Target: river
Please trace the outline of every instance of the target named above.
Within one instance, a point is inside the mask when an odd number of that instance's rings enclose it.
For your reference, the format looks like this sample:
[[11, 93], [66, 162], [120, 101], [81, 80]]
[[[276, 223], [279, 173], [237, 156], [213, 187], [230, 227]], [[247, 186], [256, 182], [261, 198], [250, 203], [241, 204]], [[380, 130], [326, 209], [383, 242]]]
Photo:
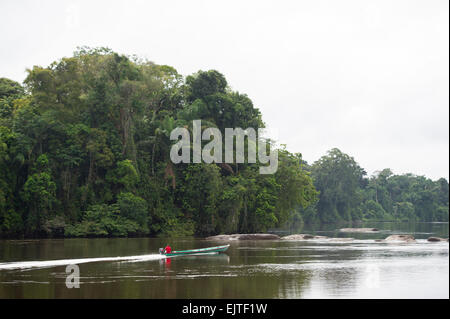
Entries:
[[[449, 242], [430, 243], [425, 240], [431, 236], [448, 237], [448, 223], [367, 223], [363, 227], [377, 227], [381, 232], [373, 234], [357, 234], [339, 233], [337, 225], [328, 225], [320, 228], [308, 227], [290, 231], [276, 230], [279, 235], [299, 232], [334, 237], [351, 237], [356, 239], [349, 242], [322, 240], [296, 241], [273, 240], [263, 241], [233, 241], [227, 253], [215, 255], [174, 257], [167, 259], [158, 254], [158, 248], [168, 243], [176, 250], [213, 246], [220, 243], [192, 238], [126, 238], [80, 239], [0, 240], [0, 298], [445, 298], [449, 298]], [[77, 264], [80, 272], [80, 288], [66, 288], [66, 265]], [[417, 243], [381, 243], [374, 240], [401, 233], [411, 234], [417, 239]]]

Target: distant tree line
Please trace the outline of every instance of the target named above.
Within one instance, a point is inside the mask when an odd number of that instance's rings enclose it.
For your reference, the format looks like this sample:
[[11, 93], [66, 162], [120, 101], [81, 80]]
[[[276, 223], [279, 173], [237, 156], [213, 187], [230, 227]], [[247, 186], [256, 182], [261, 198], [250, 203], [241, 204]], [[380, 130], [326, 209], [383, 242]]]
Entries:
[[106, 48], [80, 48], [70, 58], [63, 58], [47, 67], [33, 66], [23, 84], [4, 78], [0, 78], [0, 237], [155, 236], [159, 235], [178, 236], [241, 232], [260, 232], [290, 223], [365, 220], [403, 220], [448, 221], [448, 183], [444, 178], [434, 182], [424, 177], [409, 175], [395, 176], [387, 169], [370, 178], [365, 178], [365, 173], [351, 157], [334, 149], [312, 165], [308, 165], [299, 153], [291, 153], [283, 146], [278, 149], [279, 163], [277, 173], [270, 175], [259, 175], [259, 163], [173, 164], [170, 159], [170, 148], [176, 141], [170, 140], [170, 132], [178, 126], [192, 130], [192, 120], [201, 119], [204, 127], [216, 127], [223, 132], [225, 128], [264, 128], [261, 114], [246, 95], [230, 89], [224, 76], [215, 70], [201, 71], [184, 78], [172, 67], [118, 54]]
[[300, 207], [298, 217], [293, 214], [295, 220], [310, 223], [348, 222], [355, 221], [400, 221], [449, 222], [449, 182], [443, 178], [433, 181], [423, 176], [418, 176], [411, 174], [395, 175], [389, 168], [376, 172], [372, 177], [367, 177], [365, 170], [361, 168], [353, 158], [336, 148], [331, 150], [324, 156], [310, 166], [305, 163], [305, 169], [311, 172], [315, 187], [319, 192], [318, 201], [304, 209]]

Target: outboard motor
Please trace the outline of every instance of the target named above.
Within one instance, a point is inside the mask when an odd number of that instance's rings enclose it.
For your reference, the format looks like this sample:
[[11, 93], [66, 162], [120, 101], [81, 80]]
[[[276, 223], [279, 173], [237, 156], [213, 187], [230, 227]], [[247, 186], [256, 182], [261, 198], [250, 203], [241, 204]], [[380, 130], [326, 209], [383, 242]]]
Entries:
[[165, 249], [163, 248], [159, 248], [159, 253], [161, 254], [165, 254]]

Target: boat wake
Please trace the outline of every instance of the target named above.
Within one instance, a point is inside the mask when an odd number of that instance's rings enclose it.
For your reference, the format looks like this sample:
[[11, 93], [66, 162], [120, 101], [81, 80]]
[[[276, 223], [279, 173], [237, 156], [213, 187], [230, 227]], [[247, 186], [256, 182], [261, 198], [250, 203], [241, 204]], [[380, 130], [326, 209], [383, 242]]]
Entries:
[[0, 270], [12, 270], [19, 269], [40, 268], [44, 268], [77, 264], [97, 262], [106, 262], [110, 261], [127, 262], [135, 262], [157, 260], [165, 259], [166, 257], [164, 255], [156, 254], [147, 254], [149, 255], [144, 255], [117, 257], [109, 257], [91, 258], [69, 259], [54, 260], [38, 261], [28, 261], [18, 262], [0, 263]]

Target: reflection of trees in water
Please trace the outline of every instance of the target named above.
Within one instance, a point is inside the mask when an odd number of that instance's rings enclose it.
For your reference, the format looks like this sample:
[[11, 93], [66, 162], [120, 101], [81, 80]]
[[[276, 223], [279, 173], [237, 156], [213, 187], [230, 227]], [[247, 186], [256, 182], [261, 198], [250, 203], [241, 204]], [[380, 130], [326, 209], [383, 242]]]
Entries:
[[321, 295], [333, 296], [337, 297], [343, 295], [343, 291], [345, 291], [345, 294], [351, 294], [351, 290], [355, 290], [355, 283], [358, 279], [358, 274], [360, 269], [356, 268], [347, 267], [343, 268], [338, 268], [326, 269], [318, 271], [314, 276], [313, 281], [316, 285], [310, 289], [314, 290], [319, 288], [323, 291]]
[[311, 284], [312, 272], [307, 270], [297, 271], [293, 274], [289, 272], [282, 272], [280, 276], [281, 277], [277, 298], [291, 298], [293, 299], [298, 298], [302, 298], [304, 292]]
[[[386, 271], [384, 263], [378, 271], [375, 266], [380, 259], [389, 261], [389, 276], [392, 272], [391, 257], [409, 258], [404, 262], [409, 263], [433, 253], [436, 258], [448, 258], [448, 245], [441, 251], [430, 251], [436, 244], [414, 244], [426, 249], [412, 252], [406, 248], [418, 246], [350, 243], [332, 243], [308, 241], [297, 241], [270, 240], [232, 242], [229, 251], [224, 254], [201, 256], [187, 256], [171, 258], [170, 268], [166, 260], [137, 262], [104, 262], [80, 264], [81, 289], [67, 289], [65, 283], [65, 266], [19, 271], [0, 271], [0, 298], [191, 298], [286, 298], [363, 296], [378, 287], [377, 270], [385, 281]], [[154, 252], [165, 243], [165, 239], [124, 239], [111, 240], [99, 239], [81, 239], [58, 241], [51, 240], [26, 243], [0, 241], [0, 253], [4, 260], [37, 260], [65, 258], [94, 257], [126, 255], [128, 251], [136, 255], [141, 251]], [[185, 239], [172, 242], [181, 249], [208, 246], [203, 240]], [[429, 226], [432, 232], [449, 226], [444, 224], [416, 225], [415, 232], [426, 232]], [[367, 227], [388, 228], [371, 224]], [[398, 225], [391, 224], [392, 229], [400, 229]], [[407, 254], [397, 247], [405, 247]], [[368, 249], [367, 245], [378, 249]], [[406, 280], [403, 275], [399, 280]], [[385, 247], [395, 247], [390, 250]]]

